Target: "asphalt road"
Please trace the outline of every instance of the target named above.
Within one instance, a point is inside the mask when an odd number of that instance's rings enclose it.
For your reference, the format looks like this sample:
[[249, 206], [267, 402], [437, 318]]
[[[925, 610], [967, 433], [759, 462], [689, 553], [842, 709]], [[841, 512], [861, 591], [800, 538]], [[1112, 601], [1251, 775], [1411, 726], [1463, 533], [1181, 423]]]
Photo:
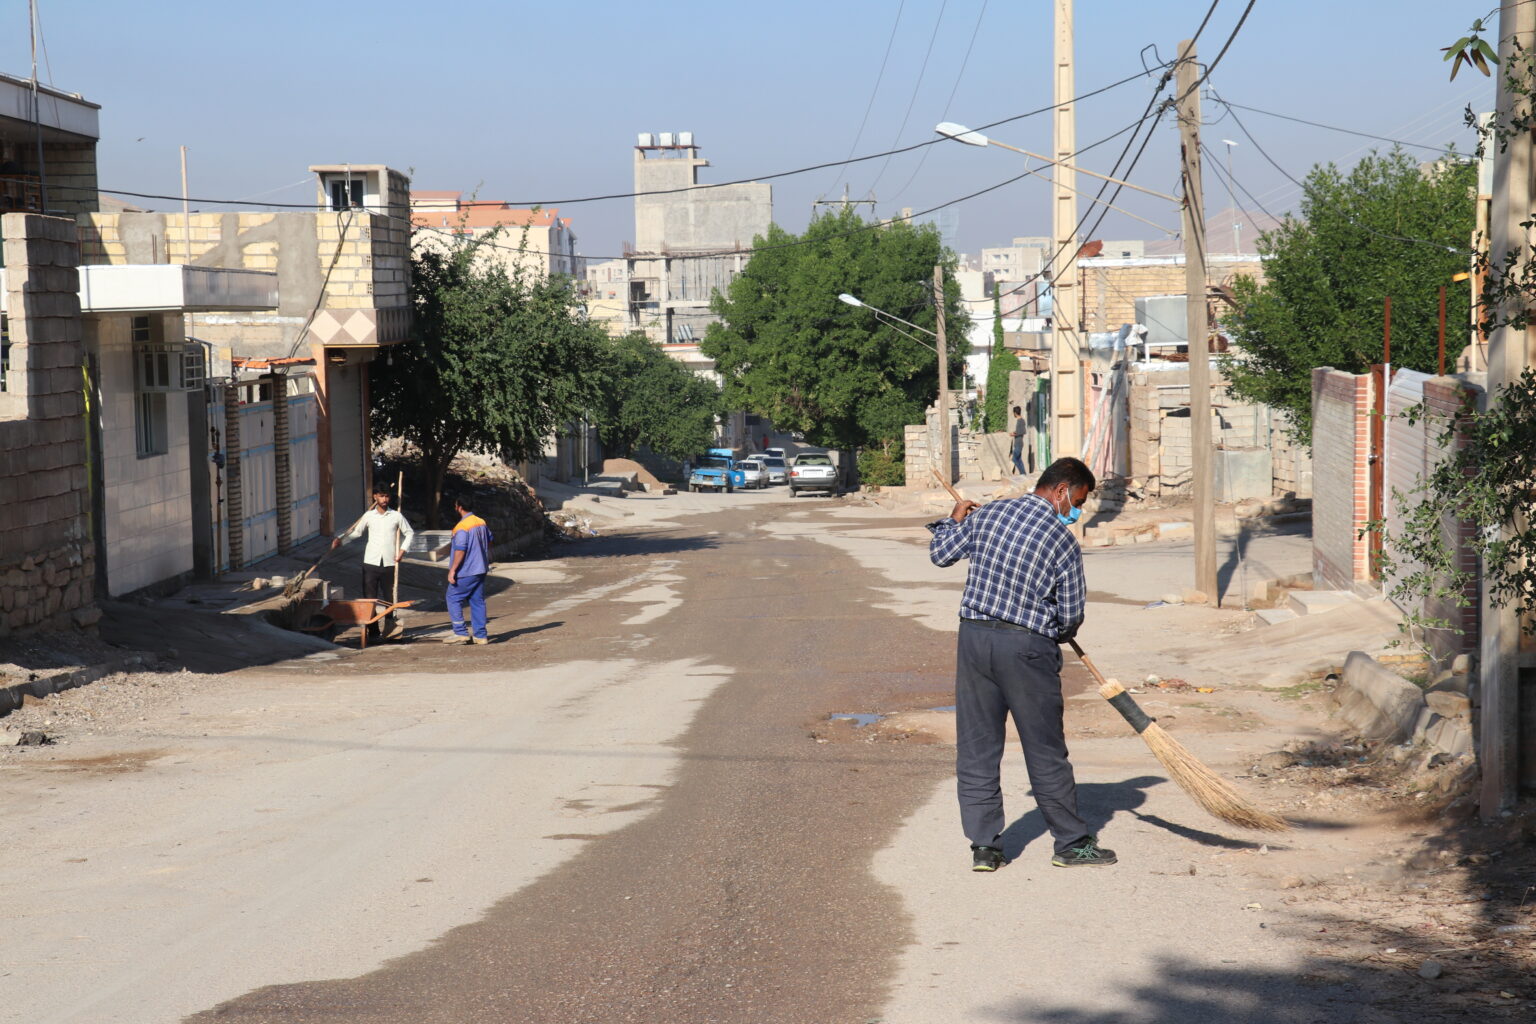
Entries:
[[[570, 562], [589, 587], [600, 576], [623, 577], [663, 554], [675, 564], [667, 576], [681, 603], [648, 625], [650, 657], [699, 659], [731, 670], [677, 742], [681, 767], [642, 821], [601, 838], [569, 841], [569, 857], [557, 869], [501, 901], [481, 920], [455, 929], [429, 947], [359, 977], [265, 988], [226, 1003], [199, 1020], [452, 1022], [479, 1021], [581, 1022], [854, 1021], [876, 1016], [909, 927], [895, 902], [870, 873], [871, 857], [949, 766], [946, 749], [815, 743], [807, 726], [827, 713], [889, 699], [890, 679], [919, 691], [942, 691], [948, 681], [947, 643], [871, 607], [868, 573], [846, 556], [811, 541], [778, 539], [751, 527], [782, 510], [763, 506], [711, 516], [706, 537], [693, 536], [702, 520], [690, 520], [688, 528], [587, 543]], [[596, 601], [581, 621], [542, 635], [540, 658], [582, 658], [596, 636], [621, 632], [635, 605]], [[483, 650], [489, 664], [519, 665], [526, 653], [516, 643]], [[502, 622], [518, 609], [516, 587], [492, 612]]]
[[491, 646], [474, 648], [437, 644], [431, 617], [411, 622], [412, 642], [228, 673], [133, 722], [75, 735], [40, 759], [8, 761], [1, 801], [15, 856], [41, 868], [0, 910], [12, 954], [0, 962], [0, 1004], [31, 1021], [597, 1022], [864, 1021], [879, 1016], [912, 928], [899, 898], [871, 872], [873, 857], [951, 772], [951, 751], [939, 746], [817, 740], [828, 713], [949, 703], [953, 640], [881, 607], [879, 574], [813, 537], [773, 533], [773, 523], [819, 521], [828, 503], [779, 501], [773, 492], [733, 502], [684, 495], [670, 509], [709, 513], [554, 549], [552, 561], [509, 564], [491, 602]]

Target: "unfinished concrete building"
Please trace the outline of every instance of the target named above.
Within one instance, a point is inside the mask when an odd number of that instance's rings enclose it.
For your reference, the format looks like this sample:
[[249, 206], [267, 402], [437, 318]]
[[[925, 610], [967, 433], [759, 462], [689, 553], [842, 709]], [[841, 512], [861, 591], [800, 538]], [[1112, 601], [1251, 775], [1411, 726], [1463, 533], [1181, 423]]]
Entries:
[[640, 133], [634, 153], [635, 242], [624, 253], [628, 266], [631, 328], [641, 330], [685, 362], [698, 363], [697, 342], [716, 318], [708, 308], [715, 290], [724, 291], [745, 266], [755, 236], [766, 234], [772, 220], [772, 188], [768, 183], [750, 183], [716, 186], [700, 185], [697, 171], [707, 166], [691, 132]]

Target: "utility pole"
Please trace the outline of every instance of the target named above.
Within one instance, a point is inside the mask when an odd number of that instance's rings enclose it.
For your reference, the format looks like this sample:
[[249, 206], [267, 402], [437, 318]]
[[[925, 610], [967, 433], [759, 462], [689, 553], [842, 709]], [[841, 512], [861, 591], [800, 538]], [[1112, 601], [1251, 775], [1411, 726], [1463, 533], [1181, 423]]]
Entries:
[[936, 265], [934, 269], [934, 295], [936, 314], [936, 341], [939, 381], [938, 412], [940, 427], [939, 459], [941, 467], [940, 472], [945, 484], [954, 480], [952, 469], [953, 463], [949, 409], [949, 396], [945, 315], [945, 289], [942, 265]]
[[1184, 193], [1183, 216], [1187, 304], [1186, 320], [1189, 362], [1195, 573], [1194, 588], [1206, 595], [1209, 604], [1219, 604], [1215, 543], [1212, 430], [1211, 423], [1209, 343], [1204, 230], [1205, 226], [1199, 142], [1200, 98], [1196, 84], [1199, 74], [1194, 39], [1180, 43], [1176, 79]]
[[[1519, 788], [1520, 743], [1520, 625], [1512, 601], [1496, 607], [1486, 576], [1481, 582], [1481, 615], [1479, 673], [1481, 716], [1478, 751], [1482, 778], [1479, 810], [1483, 818], [1495, 818], [1512, 804]], [[1493, 268], [1503, 267], [1507, 256], [1517, 258], [1512, 273], [1521, 274], [1518, 263], [1530, 249], [1525, 227], [1532, 204], [1533, 141], [1528, 131], [1515, 132], [1495, 158], [1488, 261]], [[1536, 5], [1507, 0], [1500, 9], [1497, 125], [1509, 131], [1512, 119], [1529, 113], [1531, 99], [1508, 90], [1505, 70], [1520, 67], [1520, 55], [1536, 47]], [[1500, 389], [1518, 380], [1522, 370], [1532, 364], [1532, 330], [1505, 325], [1496, 327], [1490, 335], [1487, 362], [1487, 394], [1490, 407], [1497, 404]], [[1518, 299], [1496, 311], [1499, 321], [1521, 311]], [[1500, 539], [1509, 540], [1509, 527], [1501, 528]]]
[[1079, 246], [1076, 231], [1078, 216], [1075, 182], [1075, 104], [1071, 104], [1075, 89], [1073, 60], [1074, 56], [1073, 0], [1054, 0], [1053, 101], [1056, 105], [1053, 123], [1053, 168], [1052, 237], [1054, 247], [1050, 270], [1052, 296], [1051, 381], [1051, 406], [1052, 410], [1051, 457], [1083, 456], [1082, 377], [1080, 370], [1080, 345], [1076, 330], [1076, 259]]

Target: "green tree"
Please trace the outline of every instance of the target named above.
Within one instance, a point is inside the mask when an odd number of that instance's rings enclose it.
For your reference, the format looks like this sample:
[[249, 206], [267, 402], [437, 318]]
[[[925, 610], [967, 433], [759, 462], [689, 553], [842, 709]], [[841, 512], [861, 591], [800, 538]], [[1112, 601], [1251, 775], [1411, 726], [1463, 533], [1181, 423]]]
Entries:
[[627, 457], [641, 444], [662, 455], [681, 460], [708, 448], [716, 433], [715, 418], [720, 409], [719, 387], [669, 356], [642, 333], [632, 333], [610, 343], [610, 353], [602, 375], [602, 389], [593, 413], [605, 448]]
[[755, 238], [753, 259], [724, 295], [717, 293], [711, 305], [723, 322], [710, 325], [700, 349], [715, 360], [724, 381], [724, 404], [770, 417], [780, 429], [802, 432], [810, 443], [843, 448], [879, 447], [890, 456], [908, 424], [920, 423], [938, 388], [937, 359], [927, 336], [902, 326], [909, 339], [868, 310], [839, 303], [838, 294], [849, 292], [868, 304], [932, 330], [936, 313], [930, 293], [934, 265], [946, 266], [944, 300], [950, 339], [951, 380], [962, 379], [967, 318], [953, 276], [954, 256], [944, 251], [936, 228], [899, 221], [884, 225], [866, 224], [851, 208], [813, 220], [802, 237], [772, 225], [766, 237]]
[[413, 249], [411, 287], [413, 319], [409, 341], [395, 348], [389, 360], [375, 362], [371, 368], [372, 430], [377, 438], [400, 437], [419, 449], [432, 492], [427, 527], [437, 527], [444, 479], [453, 457], [461, 451], [496, 453], [514, 461], [538, 456], [547, 438], [593, 405], [606, 339], [600, 329], [583, 321], [568, 283], [516, 268], [510, 273], [495, 254], [494, 233], [474, 239], [456, 235], [436, 245], [418, 245]]
[[1009, 373], [1022, 368], [1017, 355], [1011, 352], [1002, 351], [991, 359], [989, 364], [985, 397], [985, 430], [990, 431], [1011, 429], [1008, 402]]
[[[1437, 362], [1438, 286], [1451, 284], [1452, 275], [1468, 269], [1470, 241], [1475, 227], [1475, 167], [1451, 160], [1423, 168], [1399, 150], [1367, 157], [1346, 175], [1332, 165], [1314, 167], [1305, 180], [1300, 219], [1288, 218], [1279, 228], [1261, 235], [1257, 248], [1265, 258], [1263, 285], [1241, 275], [1233, 286], [1236, 311], [1223, 322], [1237, 349], [1222, 365], [1237, 395], [1289, 411], [1297, 439], [1311, 442], [1311, 369], [1324, 365], [1359, 374], [1382, 360], [1384, 297], [1392, 298], [1392, 364], [1433, 373]], [[1464, 288], [1447, 287], [1449, 337], [1464, 337], [1470, 302]]]

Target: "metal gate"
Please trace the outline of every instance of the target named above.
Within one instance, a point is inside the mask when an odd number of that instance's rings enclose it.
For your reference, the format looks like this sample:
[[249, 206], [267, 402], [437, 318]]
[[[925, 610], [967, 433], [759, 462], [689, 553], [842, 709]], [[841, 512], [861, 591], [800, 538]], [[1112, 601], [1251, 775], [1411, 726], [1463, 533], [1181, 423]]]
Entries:
[[242, 530], [244, 562], [249, 565], [277, 553], [278, 545], [273, 402], [269, 400], [242, 405], [240, 412], [240, 437], [239, 468], [243, 499], [243, 517], [237, 527]]

